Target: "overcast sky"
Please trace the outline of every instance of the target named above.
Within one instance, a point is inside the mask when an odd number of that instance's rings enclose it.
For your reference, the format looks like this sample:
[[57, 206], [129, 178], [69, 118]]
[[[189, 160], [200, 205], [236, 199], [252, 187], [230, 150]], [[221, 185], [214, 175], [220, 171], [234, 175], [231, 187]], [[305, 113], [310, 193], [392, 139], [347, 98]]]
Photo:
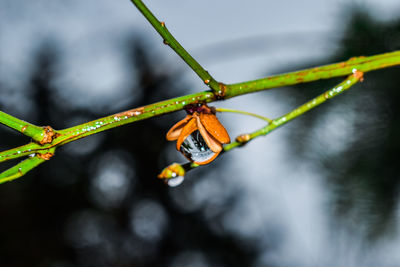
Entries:
[[[355, 1], [333, 0], [320, 1], [316, 0], [289, 0], [277, 1], [257, 0], [245, 5], [242, 1], [184, 1], [173, 0], [169, 1], [145, 1], [159, 19], [166, 22], [168, 28], [188, 51], [193, 52], [195, 57], [219, 80], [228, 83], [262, 77], [267, 71], [290, 65], [299, 60], [316, 58], [332, 49], [331, 43], [339, 34], [351, 2], [355, 2], [362, 6], [369, 7], [383, 19], [389, 19], [400, 13], [400, 5], [398, 0], [375, 0]], [[50, 38], [59, 42], [67, 55], [69, 67], [75, 71], [67, 76], [79, 89], [94, 90], [93, 94], [118, 88], [123, 74], [121, 56], [115, 46], [116, 41], [128, 32], [141, 32], [150, 40], [151, 50], [161, 54], [183, 71], [185, 76], [193, 80], [198, 79], [168, 47], [164, 46], [156, 33], [128, 0], [113, 1], [109, 0], [63, 1], [35, 0], [0, 0], [0, 74], [14, 80], [23, 71], [32, 50], [42, 38]]]

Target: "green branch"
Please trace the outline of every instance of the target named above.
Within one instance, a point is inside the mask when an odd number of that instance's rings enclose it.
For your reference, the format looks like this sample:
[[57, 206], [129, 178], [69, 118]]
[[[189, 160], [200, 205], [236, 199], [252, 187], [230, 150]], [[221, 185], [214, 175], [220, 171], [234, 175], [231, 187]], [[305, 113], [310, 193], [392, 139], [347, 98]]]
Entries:
[[[243, 134], [237, 137], [235, 142], [224, 146], [223, 151], [225, 153], [235, 148], [242, 146], [258, 137], [267, 135], [274, 130], [279, 127], [298, 117], [308, 111], [316, 107], [330, 99], [344, 92], [358, 82], [363, 79], [363, 72], [356, 71], [355, 73], [351, 75], [345, 80], [331, 89], [296, 108], [284, 115], [271, 121], [268, 125], [260, 129], [249, 134]], [[190, 162], [182, 165], [175, 163], [165, 168], [159, 176], [162, 179], [169, 179], [184, 175], [187, 171], [201, 166]], [[179, 169], [179, 174], [175, 171]]]
[[33, 157], [28, 158], [9, 169], [5, 171], [0, 174], [0, 184], [5, 183], [3, 182], [11, 181], [20, 177], [24, 175], [28, 172], [42, 163], [46, 161], [46, 160], [37, 156], [33, 156]]
[[[324, 79], [352, 74], [349, 78], [339, 85], [289, 113], [272, 121], [265, 127], [253, 133], [239, 136], [236, 141], [224, 147], [225, 152], [241, 145], [257, 137], [267, 134], [273, 130], [349, 88], [361, 78], [361, 73], [393, 66], [400, 65], [400, 51], [365, 57], [353, 58], [347, 61], [309, 69], [276, 75], [252, 81], [226, 85], [215, 81], [211, 76], [176, 40], [165, 27], [165, 23], [158, 21], [141, 0], [131, 0], [163, 38], [165, 43], [169, 45], [198, 75], [203, 81], [211, 87], [214, 91], [207, 91], [175, 98], [148, 105], [112, 115], [56, 132], [49, 126], [41, 127], [28, 123], [3, 112], [0, 112], [0, 123], [18, 131], [32, 138], [32, 142], [19, 147], [0, 152], [0, 162], [30, 156], [25, 160], [0, 174], [0, 183], [18, 178], [53, 156], [56, 148], [78, 139], [116, 127], [183, 109], [187, 104], [206, 103], [229, 98], [268, 89]], [[193, 168], [196, 164], [185, 164], [185, 168]], [[262, 118], [268, 121], [270, 119]]]
[[168, 30], [164, 22], [160, 22], [141, 0], [130, 0], [138, 9], [154, 28], [161, 36], [164, 40], [164, 44], [169, 45], [189, 66], [202, 80], [206, 84], [210, 87], [213, 91], [218, 92], [220, 91], [220, 84], [188, 53], [172, 35]]
[[[48, 127], [44, 129], [37, 126], [32, 125], [26, 129], [32, 129], [31, 134], [36, 128], [36, 133], [40, 131], [45, 131], [45, 138], [41, 139], [42, 134], [32, 134], [34, 141], [26, 145], [0, 152], [0, 162], [26, 156], [35, 153], [45, 153], [48, 149], [60, 146], [81, 138], [116, 127], [183, 109], [184, 106], [195, 103], [207, 103], [219, 100], [221, 99], [209, 91], [174, 98], [112, 115], [60, 131], [55, 131]], [[374, 56], [351, 59], [349, 61], [283, 74], [277, 75], [254, 81], [246, 82], [239, 86], [238, 84], [228, 85], [225, 92], [225, 98], [229, 98], [261, 90], [260, 88], [269, 89], [275, 87], [290, 85], [338, 76], [341, 74], [349, 74], [357, 70], [363, 70], [365, 72], [396, 65], [400, 65], [400, 51], [388, 53]], [[0, 121], [5, 122], [6, 125], [13, 125], [9, 122], [15, 122], [14, 129], [18, 130], [23, 133], [21, 125], [26, 125], [21, 121], [3, 112], [0, 115]]]
[[239, 83], [226, 85], [226, 89], [225, 98], [233, 97], [241, 94], [245, 94], [259, 91], [274, 88], [292, 85], [324, 79], [349, 75], [356, 70], [366, 72], [393, 66], [400, 65], [400, 51], [396, 51], [367, 57], [362, 56], [352, 58], [346, 61], [308, 69], [271, 76], [261, 79]]
[[234, 142], [225, 146], [223, 151], [228, 151], [253, 139], [257, 137], [266, 135], [275, 129], [281, 126], [303, 114], [308, 111], [316, 107], [330, 99], [342, 93], [358, 82], [363, 79], [363, 72], [356, 72], [351, 75], [345, 80], [336, 86], [322, 94], [316, 97], [302, 105], [296, 108], [290, 112], [280, 117], [275, 119], [268, 125], [248, 135], [248, 141], [246, 136], [239, 138], [239, 141]]

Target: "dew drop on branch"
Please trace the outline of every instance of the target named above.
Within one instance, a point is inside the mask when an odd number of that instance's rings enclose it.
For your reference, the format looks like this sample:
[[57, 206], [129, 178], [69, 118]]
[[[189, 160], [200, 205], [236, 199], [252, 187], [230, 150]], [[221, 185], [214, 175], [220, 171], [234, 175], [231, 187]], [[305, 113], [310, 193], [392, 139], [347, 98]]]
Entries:
[[184, 180], [184, 176], [177, 176], [172, 178], [166, 179], [164, 180], [167, 185], [171, 187], [175, 187], [181, 185]]

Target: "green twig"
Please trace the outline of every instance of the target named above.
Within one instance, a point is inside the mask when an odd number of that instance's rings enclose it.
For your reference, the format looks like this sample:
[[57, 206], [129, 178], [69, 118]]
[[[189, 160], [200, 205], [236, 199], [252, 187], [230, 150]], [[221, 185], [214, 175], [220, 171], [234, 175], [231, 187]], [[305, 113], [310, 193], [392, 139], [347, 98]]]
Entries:
[[28, 172], [42, 163], [46, 161], [46, 160], [37, 156], [33, 156], [33, 157], [28, 158], [9, 169], [1, 173], [0, 174], [0, 184], [9, 181], [11, 181], [20, 177], [24, 175]]
[[27, 156], [40, 150], [42, 147], [36, 143], [32, 142], [25, 145], [0, 152], [0, 162], [4, 162], [5, 161], [19, 158]]
[[164, 44], [168, 45], [183, 59], [202, 80], [206, 84], [210, 87], [213, 91], [218, 92], [220, 91], [220, 84], [188, 53], [172, 35], [168, 30], [164, 22], [160, 22], [141, 0], [130, 0], [138, 9], [154, 28], [161, 36], [164, 40]]
[[[336, 86], [322, 94], [316, 97], [286, 114], [280, 117], [273, 120], [272, 123], [248, 135], [250, 140], [260, 136], [266, 135], [275, 129], [296, 118], [306, 112], [314, 108], [332, 98], [342, 93], [347, 90], [352, 86], [362, 79], [362, 72], [355, 72], [355, 74], [351, 75], [345, 80]], [[237, 141], [232, 143], [225, 146], [223, 151], [228, 151], [244, 143], [244, 142]]]
[[[0, 162], [6, 160], [23, 156], [45, 149], [66, 144], [72, 141], [100, 132], [116, 127], [183, 109], [184, 106], [195, 103], [207, 103], [219, 100], [214, 94], [208, 91], [198, 93], [175, 98], [148, 105], [105, 117], [86, 123], [63, 130], [57, 131], [57, 135], [51, 143], [40, 146], [36, 144], [29, 144], [28, 147], [24, 146], [8, 150], [0, 153]], [[235, 86], [227, 88], [227, 97], [233, 97], [252, 92], [260, 87], [259, 83], [263, 84], [266, 90], [275, 86], [283, 86], [312, 81], [329, 77], [334, 77], [340, 73], [350, 74], [356, 70], [360, 70], [371, 71], [377, 69], [396, 65], [400, 65], [400, 51], [358, 59], [354, 59], [344, 62], [284, 74], [274, 76], [257, 81], [248, 82], [249, 84], [241, 88]], [[358, 62], [358, 64], [351, 64], [351, 68], [347, 67], [350, 63], [348, 62]], [[340, 70], [340, 66], [345, 66], [344, 70]], [[280, 81], [278, 85], [276, 81]]]
[[[8, 160], [23, 157], [35, 153], [46, 153], [50, 149], [58, 147], [78, 139], [100, 132], [137, 121], [172, 112], [182, 110], [186, 105], [196, 103], [206, 103], [220, 100], [220, 97], [208, 91], [198, 93], [175, 98], [144, 106], [102, 118], [86, 123], [63, 130], [55, 131], [48, 127], [45, 136], [47, 141], [37, 143], [33, 142], [26, 145], [0, 152], [0, 162]], [[370, 71], [396, 65], [400, 65], [400, 51], [368, 57], [352, 59], [348, 61], [310, 69], [278, 75], [259, 80], [242, 83], [242, 85], [234, 84], [226, 87], [225, 98], [229, 98], [261, 90], [260, 88], [268, 89], [281, 86], [290, 85], [349, 74], [358, 70]], [[7, 114], [0, 112], [0, 117], [3, 121], [7, 120]], [[265, 129], [273, 129], [276, 125], [276, 120]], [[225, 147], [227, 149], [237, 144], [233, 143]], [[281, 119], [287, 119], [287, 115]]]
[[[180, 110], [185, 106], [189, 104], [206, 102], [206, 103], [218, 100], [214, 94], [208, 91], [198, 93], [175, 98], [148, 105], [105, 117], [86, 123], [63, 130], [57, 131], [57, 136], [53, 139], [51, 143], [40, 145], [33, 143], [6, 151], [0, 152], [0, 162], [7, 160], [24, 156], [49, 148], [62, 145], [81, 138], [116, 127], [168, 113]], [[349, 64], [345, 62], [337, 63], [321, 67], [308, 69], [298, 72], [293, 72], [274, 76], [257, 81], [247, 82], [242, 88], [235, 85], [229, 86], [226, 93], [230, 97], [237, 96], [253, 92], [249, 88], [256, 90], [261, 86], [257, 83], [262, 83], [266, 90], [276, 86], [282, 86], [311, 81], [328, 77], [333, 77], [332, 71], [336, 71], [335, 74], [341, 73], [350, 74], [356, 69], [361, 69], [367, 71], [383, 68], [396, 65], [400, 65], [400, 51], [363, 58], [359, 60], [355, 59], [346, 62], [358, 62], [358, 64], [352, 64], [344, 70], [340, 70], [339, 66], [345, 66]], [[304, 77], [312, 77], [305, 80]], [[0, 117], [4, 116], [0, 113]]]
[[45, 134], [45, 132], [44, 128], [31, 124], [25, 121], [21, 120], [1, 111], [0, 112], [0, 123], [9, 127], [29, 137], [38, 142], [42, 141], [43, 138]]
[[274, 88], [292, 85], [324, 79], [326, 79], [348, 75], [352, 73], [356, 70], [364, 72], [367, 72], [392, 66], [399, 65], [400, 63], [400, 51], [396, 51], [387, 53], [366, 57], [355, 57], [343, 62], [297, 71], [271, 76], [261, 79], [239, 83], [226, 85], [226, 89], [225, 98], [228, 98], [236, 96], [240, 94], [245, 94], [259, 91]]

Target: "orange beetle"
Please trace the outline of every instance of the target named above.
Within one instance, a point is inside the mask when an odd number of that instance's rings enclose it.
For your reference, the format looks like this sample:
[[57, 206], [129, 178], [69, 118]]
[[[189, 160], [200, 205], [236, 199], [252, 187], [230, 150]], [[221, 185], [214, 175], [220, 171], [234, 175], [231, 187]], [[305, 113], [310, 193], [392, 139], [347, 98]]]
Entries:
[[185, 108], [188, 114], [185, 118], [174, 125], [171, 128], [166, 135], [167, 140], [172, 141], [177, 140], [176, 147], [177, 150], [182, 152], [183, 155], [195, 163], [201, 165], [207, 164], [215, 159], [222, 150], [222, 144], [230, 143], [230, 138], [225, 128], [219, 121], [215, 115], [215, 109], [209, 107], [205, 104], [194, 104], [192, 105], [187, 105]]

